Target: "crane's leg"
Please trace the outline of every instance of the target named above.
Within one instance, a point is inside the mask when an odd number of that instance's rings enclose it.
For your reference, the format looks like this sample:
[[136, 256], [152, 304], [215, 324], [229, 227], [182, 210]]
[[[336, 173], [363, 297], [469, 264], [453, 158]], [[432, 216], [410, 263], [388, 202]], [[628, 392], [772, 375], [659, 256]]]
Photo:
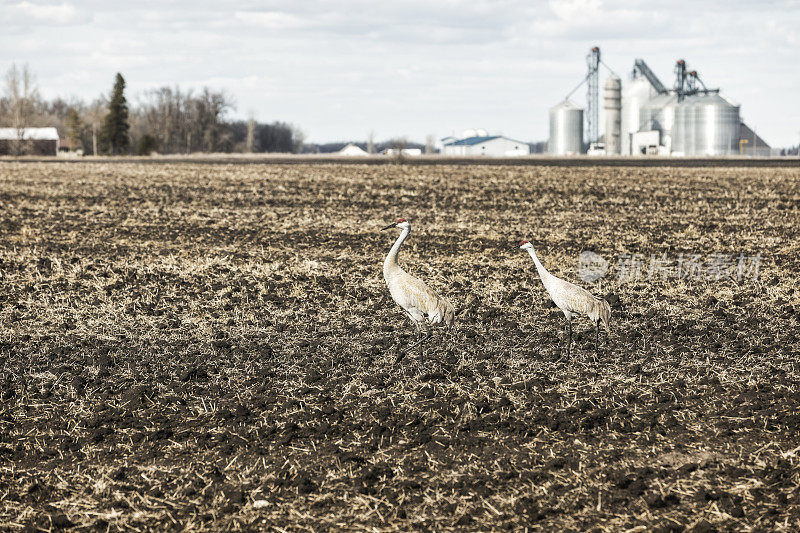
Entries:
[[400, 349], [394, 363], [397, 363], [404, 359], [405, 357], [411, 349], [418, 344], [419, 340], [420, 332], [419, 324], [417, 322], [411, 314], [407, 312], [408, 315], [415, 327], [417, 335], [417, 341], [409, 346], [405, 349]]
[[571, 357], [570, 356], [571, 340], [572, 333], [571, 318], [567, 318], [568, 328], [568, 333], [567, 354], [567, 358]]
[[599, 338], [599, 322], [600, 324], [599, 318], [598, 320], [595, 325], [596, 325], [596, 334], [595, 351], [595, 355], [598, 355], [599, 349], [598, 350]]
[[597, 363], [599, 362], [599, 327], [600, 322], [599, 318], [595, 324], [595, 334], [596, 332], [595, 339], [595, 351], [593, 356], [593, 360], [596, 364]]
[[398, 349], [398, 353], [396, 358], [395, 360], [395, 364], [400, 362], [403, 358], [404, 359], [408, 352], [408, 349]]
[[407, 347], [405, 351], [402, 351], [396, 360], [397, 363], [404, 358], [406, 354], [419, 345], [420, 348], [420, 359], [422, 359], [423, 354], [423, 350], [422, 345], [430, 336], [424, 324], [416, 321], [412, 316], [417, 332], [417, 341]]
[[422, 342], [422, 340], [418, 330], [417, 335], [417, 341], [413, 343], [404, 349], [400, 350], [396, 359], [395, 362], [396, 363], [400, 362], [411, 350]]
[[423, 320], [420, 324], [421, 330], [423, 335], [419, 342], [420, 362], [423, 362], [424, 352], [423, 348], [425, 341], [431, 338], [432, 335], [427, 325]]
[[406, 353], [419, 346], [420, 356], [421, 360], [424, 354], [423, 348], [425, 341], [431, 338], [432, 334], [426, 331], [424, 334], [422, 333], [418, 335], [418, 340], [412, 344], [406, 349]]

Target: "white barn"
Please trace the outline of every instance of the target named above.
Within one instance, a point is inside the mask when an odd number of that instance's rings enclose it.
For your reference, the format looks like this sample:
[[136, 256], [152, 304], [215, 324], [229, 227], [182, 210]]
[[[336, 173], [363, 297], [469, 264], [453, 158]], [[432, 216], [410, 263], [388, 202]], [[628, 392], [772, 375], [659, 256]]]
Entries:
[[503, 157], [522, 156], [530, 154], [530, 148], [527, 143], [502, 136], [476, 136], [455, 140], [450, 140], [444, 143], [442, 153], [448, 156], [480, 156]]
[[31, 155], [57, 155], [59, 148], [59, 137], [56, 127], [50, 127], [34, 128], [0, 128], [0, 155], [18, 154]]

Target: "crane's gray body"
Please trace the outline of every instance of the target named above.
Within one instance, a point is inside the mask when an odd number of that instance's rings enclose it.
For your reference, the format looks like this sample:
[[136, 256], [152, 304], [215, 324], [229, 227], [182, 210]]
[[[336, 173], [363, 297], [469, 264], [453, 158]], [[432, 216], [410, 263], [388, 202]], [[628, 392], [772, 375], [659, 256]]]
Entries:
[[393, 300], [405, 311], [418, 330], [427, 329], [427, 323], [436, 324], [443, 323], [447, 326], [451, 326], [453, 322], [455, 313], [452, 304], [445, 298], [440, 296], [419, 279], [411, 275], [402, 269], [397, 262], [400, 247], [410, 232], [410, 225], [407, 221], [403, 221], [395, 225], [403, 230], [387, 255], [383, 267], [383, 274]]
[[[595, 326], [599, 336], [599, 326], [601, 322], [609, 332], [611, 314], [610, 305], [605, 300], [597, 298], [584, 289], [550, 274], [540, 261], [535, 252], [533, 245], [529, 242], [523, 242], [520, 248], [528, 251], [535, 264], [541, 280], [551, 299], [564, 314], [569, 328], [569, 340], [567, 346], [568, 355], [571, 342], [571, 320], [574, 315], [583, 315], [588, 317]], [[596, 336], [595, 347], [596, 352], [598, 343]]]

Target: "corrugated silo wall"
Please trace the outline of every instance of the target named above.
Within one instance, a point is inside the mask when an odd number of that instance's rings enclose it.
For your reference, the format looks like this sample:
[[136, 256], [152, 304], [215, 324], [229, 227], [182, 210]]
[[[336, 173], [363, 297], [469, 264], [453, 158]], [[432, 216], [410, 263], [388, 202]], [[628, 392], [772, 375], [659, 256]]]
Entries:
[[605, 132], [605, 150], [607, 154], [620, 154], [621, 148], [621, 81], [619, 77], [612, 75], [607, 80], [605, 86], [605, 117], [606, 121]]

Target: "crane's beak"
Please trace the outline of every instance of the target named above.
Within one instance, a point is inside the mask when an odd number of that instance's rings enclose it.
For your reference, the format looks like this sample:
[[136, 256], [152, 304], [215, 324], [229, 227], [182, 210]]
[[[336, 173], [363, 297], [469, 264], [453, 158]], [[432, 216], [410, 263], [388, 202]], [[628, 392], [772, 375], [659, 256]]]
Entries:
[[381, 228], [381, 231], [389, 229], [397, 226], [397, 223], [393, 223], [383, 228]]

